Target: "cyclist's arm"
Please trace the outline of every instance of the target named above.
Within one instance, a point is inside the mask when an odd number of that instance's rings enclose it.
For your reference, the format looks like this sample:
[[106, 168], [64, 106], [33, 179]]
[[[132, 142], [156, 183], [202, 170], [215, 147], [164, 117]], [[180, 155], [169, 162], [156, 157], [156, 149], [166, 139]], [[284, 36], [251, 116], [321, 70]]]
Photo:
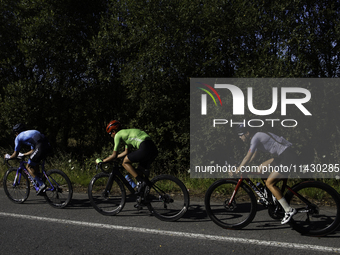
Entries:
[[[16, 158], [19, 154], [19, 152], [15, 151], [14, 151], [12, 155], [11, 155], [9, 159], [11, 159]], [[6, 158], [6, 155], [3, 157]]]
[[128, 153], [128, 147], [126, 147], [124, 151], [125, 152], [120, 153], [117, 157], [117, 158], [121, 158], [125, 157]]
[[116, 159], [118, 154], [117, 151], [113, 151], [113, 153], [109, 156], [107, 158], [103, 159], [103, 162], [108, 162], [113, 160]]
[[34, 150], [35, 149], [33, 149], [25, 153], [24, 152], [22, 156], [28, 156], [32, 154]]
[[255, 152], [254, 154], [250, 149], [242, 161], [239, 167], [237, 168], [236, 173], [237, 174], [240, 170], [241, 168], [245, 166], [249, 163], [250, 163], [253, 158], [256, 156], [254, 156]]
[[249, 162], [250, 163], [257, 157], [258, 151], [256, 150], [253, 154]]
[[113, 151], [113, 153], [108, 157], [103, 160], [103, 162], [108, 162], [113, 160], [117, 158], [121, 158], [126, 156], [128, 153], [128, 148], [126, 148], [125, 151], [119, 154], [118, 155], [117, 151]]

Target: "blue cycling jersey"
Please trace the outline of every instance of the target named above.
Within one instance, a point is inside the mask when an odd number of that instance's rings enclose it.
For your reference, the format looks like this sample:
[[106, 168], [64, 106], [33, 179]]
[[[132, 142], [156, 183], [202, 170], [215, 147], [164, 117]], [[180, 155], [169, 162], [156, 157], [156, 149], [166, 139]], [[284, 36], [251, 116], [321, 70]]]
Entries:
[[13, 149], [17, 152], [20, 152], [21, 146], [22, 144], [27, 145], [31, 147], [31, 149], [34, 149], [37, 143], [41, 142], [45, 137], [45, 136], [38, 131], [36, 130], [29, 130], [22, 132], [16, 137], [15, 142], [15, 149]]

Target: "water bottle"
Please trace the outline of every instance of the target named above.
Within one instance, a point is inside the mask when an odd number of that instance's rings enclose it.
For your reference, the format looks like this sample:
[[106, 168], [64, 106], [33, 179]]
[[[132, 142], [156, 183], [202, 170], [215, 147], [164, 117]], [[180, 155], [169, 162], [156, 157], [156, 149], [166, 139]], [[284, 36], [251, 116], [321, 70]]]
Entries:
[[135, 189], [136, 185], [132, 179], [131, 179], [129, 175], [126, 175], [125, 178], [129, 183], [133, 189], [134, 187]]

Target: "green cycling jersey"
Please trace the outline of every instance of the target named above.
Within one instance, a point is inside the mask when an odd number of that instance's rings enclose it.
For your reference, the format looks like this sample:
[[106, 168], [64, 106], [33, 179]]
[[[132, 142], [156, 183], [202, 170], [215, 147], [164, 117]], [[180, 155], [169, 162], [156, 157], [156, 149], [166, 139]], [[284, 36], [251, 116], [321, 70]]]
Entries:
[[136, 149], [140, 149], [139, 148], [140, 145], [143, 141], [151, 139], [149, 135], [143, 131], [139, 129], [123, 129], [118, 132], [117, 133], [114, 138], [114, 151], [118, 151], [118, 149], [121, 143], [125, 144], [126, 148], [131, 146]]

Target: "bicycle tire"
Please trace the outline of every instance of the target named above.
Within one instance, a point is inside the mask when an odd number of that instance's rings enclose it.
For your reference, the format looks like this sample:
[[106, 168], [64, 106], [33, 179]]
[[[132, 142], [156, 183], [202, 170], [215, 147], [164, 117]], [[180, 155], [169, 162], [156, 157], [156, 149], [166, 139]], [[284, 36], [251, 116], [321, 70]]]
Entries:
[[13, 202], [17, 204], [20, 204], [26, 201], [29, 196], [30, 192], [30, 183], [28, 177], [25, 173], [19, 173], [20, 177], [19, 183], [17, 179], [15, 184], [14, 185], [14, 181], [17, 175], [17, 168], [11, 168], [6, 171], [6, 172], [3, 179], [3, 185], [5, 193], [9, 199]]
[[92, 179], [89, 184], [88, 189], [88, 195], [90, 202], [92, 206], [95, 210], [103, 215], [112, 216], [117, 214], [122, 211], [125, 205], [126, 197], [126, 192], [123, 184], [119, 179], [115, 179], [110, 190], [108, 194], [105, 194], [105, 189], [108, 182], [110, 174], [101, 172], [103, 173], [96, 174]]
[[227, 208], [227, 204], [233, 193], [237, 185], [238, 181], [229, 179], [223, 179], [215, 182], [209, 187], [205, 195], [205, 205], [206, 211], [211, 220], [216, 224], [221, 227], [227, 229], [241, 229], [251, 223], [254, 218], [256, 214], [257, 208], [257, 204], [255, 196], [252, 190], [245, 183], [241, 183], [240, 187], [235, 195], [234, 200], [231, 206]]
[[300, 211], [307, 209], [305, 212], [299, 212], [293, 216], [289, 223], [294, 230], [304, 235], [313, 236], [324, 236], [333, 232], [339, 227], [340, 221], [340, 198], [338, 193], [330, 186], [324, 183], [316, 181], [305, 181], [292, 188], [293, 191], [298, 193], [308, 199], [311, 203], [309, 206], [303, 202], [292, 192], [288, 191], [285, 197], [290, 206]]
[[71, 202], [73, 194], [73, 188], [70, 180], [66, 174], [60, 170], [57, 169], [54, 169], [47, 171], [46, 174], [48, 178], [45, 182], [46, 186], [47, 186], [44, 193], [44, 197], [46, 201], [47, 201], [49, 205], [55, 208], [63, 208], [65, 207]]
[[154, 177], [151, 181], [152, 185], [148, 190], [145, 199], [147, 206], [152, 215], [161, 220], [170, 222], [175, 221], [181, 218], [187, 211], [189, 207], [190, 200], [188, 191], [182, 181], [175, 177], [170, 175], [161, 175]]

